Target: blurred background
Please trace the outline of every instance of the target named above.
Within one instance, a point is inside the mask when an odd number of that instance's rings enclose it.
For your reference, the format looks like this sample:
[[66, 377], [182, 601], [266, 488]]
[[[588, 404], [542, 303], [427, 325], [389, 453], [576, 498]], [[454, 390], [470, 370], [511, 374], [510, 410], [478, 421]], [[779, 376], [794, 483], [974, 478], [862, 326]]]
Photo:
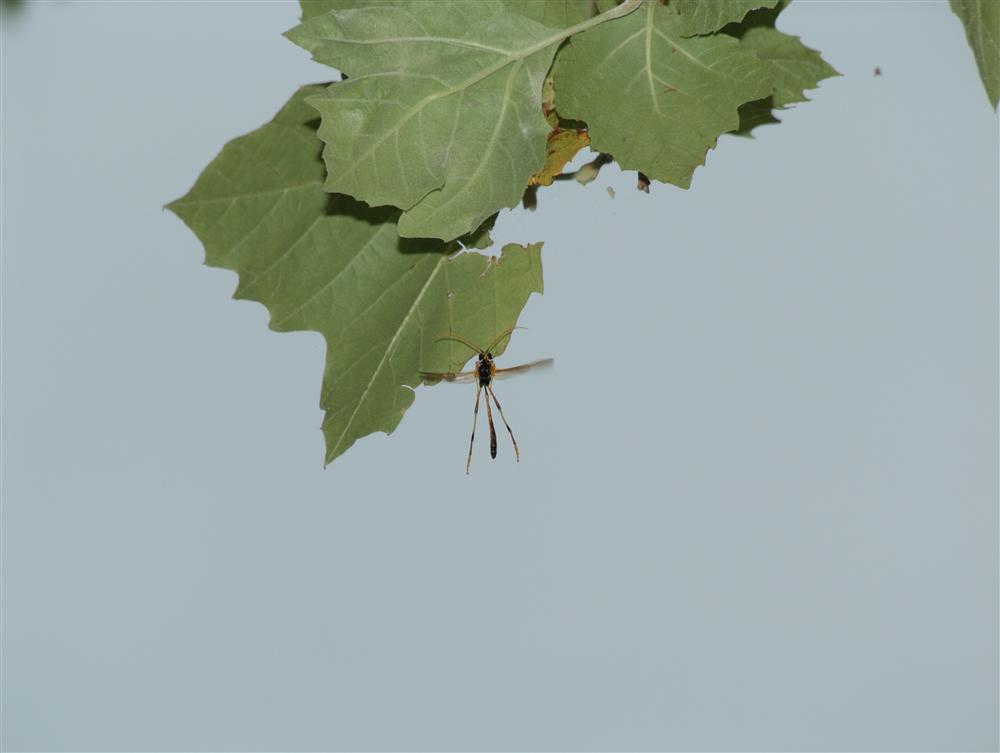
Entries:
[[475, 389], [463, 384], [423, 388], [395, 434], [369, 436], [324, 471], [318, 402], [325, 344], [317, 333], [273, 334], [262, 305], [231, 301], [236, 275], [203, 267], [200, 243], [163, 205], [184, 193], [226, 141], [266, 123], [299, 85], [337, 77], [280, 36], [299, 16], [294, 2], [26, 2], [4, 7], [2, 37], [3, 749], [10, 750], [994, 750], [998, 748], [998, 129], [960, 24], [945, 2], [798, 2], [778, 21], [842, 72], [750, 140], [724, 136], [688, 192], [659, 184], [640, 194], [634, 176], [608, 167], [587, 188], [567, 181], [540, 192], [537, 212], [503, 212], [495, 235], [500, 243], [544, 240], [545, 295], [530, 300], [505, 359], [510, 364], [551, 355], [557, 368], [497, 385], [523, 454], [517, 465], [506, 442], [492, 463], [481, 435], [470, 478], [463, 473]]

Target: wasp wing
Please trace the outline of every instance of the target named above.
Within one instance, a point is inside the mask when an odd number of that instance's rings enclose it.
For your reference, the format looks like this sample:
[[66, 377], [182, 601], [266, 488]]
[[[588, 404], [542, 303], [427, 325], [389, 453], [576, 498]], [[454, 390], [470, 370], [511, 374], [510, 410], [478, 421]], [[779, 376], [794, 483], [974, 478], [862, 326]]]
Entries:
[[462, 383], [475, 381], [477, 374], [476, 370], [464, 371], [466, 372], [455, 373], [451, 372], [447, 373], [435, 372], [420, 372], [421, 378], [425, 381], [431, 383], [442, 381]]
[[494, 378], [505, 378], [518, 375], [528, 371], [539, 370], [550, 368], [554, 365], [554, 359], [548, 358], [508, 368], [497, 368], [494, 374]]

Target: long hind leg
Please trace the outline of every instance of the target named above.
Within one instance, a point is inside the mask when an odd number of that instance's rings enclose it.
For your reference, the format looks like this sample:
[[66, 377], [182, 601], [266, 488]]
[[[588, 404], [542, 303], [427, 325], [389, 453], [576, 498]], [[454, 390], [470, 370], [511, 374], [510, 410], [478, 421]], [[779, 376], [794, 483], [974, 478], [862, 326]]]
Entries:
[[501, 406], [494, 393], [491, 386], [487, 385], [486, 389], [488, 393], [492, 398], [500, 414], [504, 424], [507, 429], [512, 441], [514, 448], [517, 462], [519, 462], [519, 451], [517, 443], [512, 431], [503, 413]]
[[[490, 434], [490, 450], [491, 458], [495, 460], [497, 453], [497, 441], [494, 423], [493, 421], [489, 398], [488, 396], [485, 402], [487, 411], [487, 415]], [[488, 385], [484, 388], [489, 392], [489, 387]]]
[[480, 400], [481, 386], [477, 386], [477, 392], [474, 413], [474, 419], [467, 461], [466, 472], [469, 476], [472, 457], [474, 440], [475, 436], [477, 419]]

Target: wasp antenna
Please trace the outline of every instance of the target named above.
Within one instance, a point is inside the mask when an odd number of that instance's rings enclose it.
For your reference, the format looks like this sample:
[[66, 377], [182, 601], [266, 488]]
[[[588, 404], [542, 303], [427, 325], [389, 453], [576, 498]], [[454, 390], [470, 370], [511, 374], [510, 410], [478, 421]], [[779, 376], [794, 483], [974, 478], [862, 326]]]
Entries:
[[514, 330], [521, 329], [527, 329], [526, 327], [520, 326], [516, 326], [507, 330], [499, 335], [490, 345], [486, 350], [486, 352], [493, 353], [494, 348], [505, 338], [511, 335]]
[[464, 338], [460, 336], [452, 334], [446, 334], [435, 338], [436, 341], [451, 340], [459, 342], [470, 348], [477, 353], [485, 352]]

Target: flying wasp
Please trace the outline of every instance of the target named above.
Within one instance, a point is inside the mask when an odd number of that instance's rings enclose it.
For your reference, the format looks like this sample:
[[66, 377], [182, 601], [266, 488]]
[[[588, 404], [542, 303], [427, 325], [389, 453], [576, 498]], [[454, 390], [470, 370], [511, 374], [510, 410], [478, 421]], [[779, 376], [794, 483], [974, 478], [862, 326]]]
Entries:
[[463, 337], [453, 334], [441, 335], [437, 340], [451, 340], [461, 343], [478, 354], [474, 369], [458, 373], [420, 372], [423, 379], [430, 381], [467, 382], [475, 381], [477, 385], [473, 425], [466, 465], [466, 474], [470, 472], [473, 449], [481, 395], [484, 390], [487, 394], [485, 402], [490, 435], [490, 450], [491, 458], [495, 459], [497, 454], [497, 439], [492, 415], [491, 398], [510, 436], [515, 451], [516, 461], [519, 462], [519, 448], [510, 426], [506, 419], [492, 386], [493, 380], [523, 373], [530, 370], [548, 367], [554, 363], [553, 359], [544, 359], [508, 368], [497, 368], [493, 354], [493, 349], [514, 331], [515, 327], [502, 333], [486, 348], [478, 347]]

